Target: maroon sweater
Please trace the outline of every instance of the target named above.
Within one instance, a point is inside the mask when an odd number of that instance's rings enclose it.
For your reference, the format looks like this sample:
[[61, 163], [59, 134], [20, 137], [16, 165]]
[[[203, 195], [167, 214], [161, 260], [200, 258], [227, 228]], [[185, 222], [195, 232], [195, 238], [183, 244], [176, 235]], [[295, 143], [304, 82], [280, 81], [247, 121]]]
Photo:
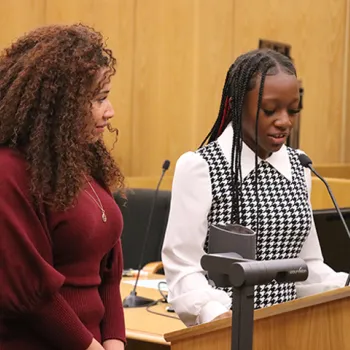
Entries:
[[[74, 207], [64, 212], [55, 212], [44, 207], [42, 215], [34, 209], [29, 192], [29, 180], [24, 159], [14, 151], [0, 147], [0, 344], [0, 350], [49, 350], [53, 349], [76, 350], [85, 350], [90, 344], [93, 337], [102, 342], [108, 339], [119, 339], [125, 342], [125, 330], [123, 310], [120, 292], [120, 283], [123, 265], [120, 238], [123, 223], [121, 213], [111, 194], [94, 180], [92, 184], [102, 203], [108, 219], [106, 223], [102, 221], [100, 209], [85, 191], [80, 192]], [[111, 263], [104, 267], [101, 262], [110, 251]], [[94, 197], [92, 190], [87, 184], [86, 190]]]

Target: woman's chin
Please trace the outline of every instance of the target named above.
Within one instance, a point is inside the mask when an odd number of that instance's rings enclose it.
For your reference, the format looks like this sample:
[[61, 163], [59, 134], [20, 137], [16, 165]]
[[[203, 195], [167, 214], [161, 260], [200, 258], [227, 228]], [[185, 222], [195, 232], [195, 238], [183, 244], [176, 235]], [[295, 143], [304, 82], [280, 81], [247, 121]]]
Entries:
[[102, 139], [103, 139], [103, 134], [100, 134], [98, 135], [95, 134], [90, 137], [88, 142], [91, 144], [93, 144], [97, 142]]

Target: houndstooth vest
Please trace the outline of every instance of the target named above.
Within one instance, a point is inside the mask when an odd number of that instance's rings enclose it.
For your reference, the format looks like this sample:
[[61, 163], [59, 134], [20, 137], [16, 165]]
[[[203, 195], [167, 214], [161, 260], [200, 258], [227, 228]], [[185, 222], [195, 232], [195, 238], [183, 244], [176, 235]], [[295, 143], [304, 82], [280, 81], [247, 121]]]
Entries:
[[[308, 199], [308, 193], [304, 173], [304, 169], [299, 162], [297, 152], [291, 148], [287, 148], [292, 170], [292, 181], [288, 180], [266, 161], [261, 161], [258, 167], [259, 227], [256, 256], [256, 260], [268, 260], [297, 258], [300, 252], [311, 227], [311, 212]], [[210, 225], [217, 224], [230, 224], [232, 202], [230, 165], [217, 141], [211, 143], [196, 152], [208, 163], [212, 189], [212, 203], [208, 218], [208, 233]], [[295, 283], [278, 283], [274, 281], [267, 285], [255, 286], [254, 300], [254, 307], [257, 309], [292, 300], [296, 298], [296, 290]], [[240, 210], [241, 224], [255, 231], [257, 207], [255, 189], [255, 168], [242, 181], [242, 198]], [[223, 288], [231, 298], [233, 291], [229, 288]], [[208, 253], [208, 235], [203, 249]]]

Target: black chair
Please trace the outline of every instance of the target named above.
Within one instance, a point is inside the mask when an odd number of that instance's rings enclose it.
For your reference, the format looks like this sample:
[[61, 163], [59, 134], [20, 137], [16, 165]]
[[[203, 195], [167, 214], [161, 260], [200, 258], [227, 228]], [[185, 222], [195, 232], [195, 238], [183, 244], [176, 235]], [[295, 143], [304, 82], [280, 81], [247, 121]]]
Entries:
[[[151, 189], [128, 189], [126, 193], [126, 200], [117, 192], [114, 193], [114, 198], [121, 210], [124, 221], [124, 226], [121, 239], [124, 259], [124, 269], [137, 269], [140, 262], [140, 258], [152, 204], [154, 199], [155, 190]], [[161, 190], [158, 194], [154, 209], [152, 221], [148, 238], [145, 249], [144, 256], [141, 266], [145, 265], [152, 262], [158, 262], [158, 267], [152, 267], [153, 270], [147, 270], [151, 272], [159, 271], [161, 259], [161, 252], [169, 213], [171, 192]]]
[[[350, 270], [350, 240], [346, 233], [338, 214], [335, 209], [328, 209], [324, 210], [314, 210], [313, 213], [315, 224], [321, 247], [325, 263], [331, 267], [336, 271], [349, 272]], [[341, 210], [348, 227], [350, 227], [350, 208], [342, 208]]]

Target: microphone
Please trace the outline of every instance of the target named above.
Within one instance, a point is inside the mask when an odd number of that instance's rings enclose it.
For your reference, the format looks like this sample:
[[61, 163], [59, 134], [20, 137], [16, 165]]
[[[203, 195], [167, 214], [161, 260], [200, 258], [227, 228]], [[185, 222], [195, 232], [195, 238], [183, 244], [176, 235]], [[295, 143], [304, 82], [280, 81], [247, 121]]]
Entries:
[[[346, 232], [350, 240], [350, 233], [346, 223], [333, 194], [328, 184], [322, 176], [313, 168], [311, 159], [305, 154], [299, 154], [298, 157], [301, 164], [303, 166], [310, 169], [325, 185], [331, 198], [335, 208], [341, 220]], [[350, 272], [345, 285], [345, 286], [349, 286], [350, 282]]]
[[156, 301], [148, 298], [142, 297], [137, 295], [136, 291], [141, 271], [148, 238], [151, 226], [156, 201], [158, 196], [159, 190], [160, 185], [162, 181], [166, 171], [170, 168], [170, 160], [165, 160], [162, 167], [162, 173], [156, 188], [152, 204], [147, 226], [145, 234], [138, 267], [138, 271], [137, 275], [133, 289], [127, 297], [123, 301], [123, 308], [131, 308], [148, 306], [152, 305], [156, 303]]

